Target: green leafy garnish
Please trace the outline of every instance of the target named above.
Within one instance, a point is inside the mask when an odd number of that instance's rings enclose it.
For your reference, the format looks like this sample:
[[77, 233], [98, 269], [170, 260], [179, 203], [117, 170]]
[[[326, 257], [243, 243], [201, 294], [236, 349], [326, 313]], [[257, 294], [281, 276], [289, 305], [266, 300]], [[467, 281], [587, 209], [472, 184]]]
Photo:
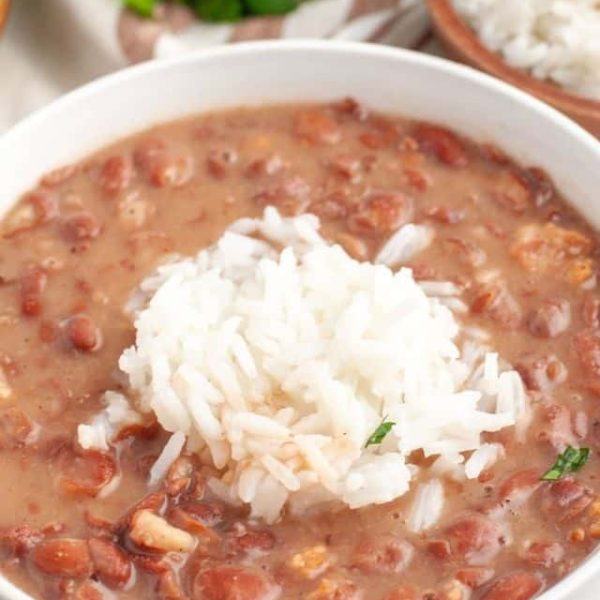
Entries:
[[244, 0], [247, 13], [251, 15], [278, 15], [285, 14], [294, 10], [298, 7], [299, 0]]
[[147, 17], [152, 17], [154, 13], [155, 6], [158, 0], [122, 0], [125, 7], [130, 9], [142, 16]]
[[[187, 5], [194, 10], [201, 19], [208, 22], [235, 22], [246, 16], [282, 15], [296, 9], [302, 0], [177, 0], [178, 3]], [[122, 0], [124, 6], [144, 17], [153, 17], [155, 6], [163, 0]]]
[[364, 447], [366, 448], [372, 445], [379, 445], [388, 434], [396, 423], [391, 421], [387, 421], [387, 415], [370, 436], [367, 440]]
[[206, 21], [217, 22], [232, 22], [240, 20], [244, 13], [244, 8], [242, 0], [194, 0], [193, 7], [200, 18]]
[[590, 454], [590, 448], [574, 448], [569, 445], [564, 452], [558, 456], [557, 460], [553, 466], [547, 472], [542, 475], [541, 480], [548, 481], [554, 481], [569, 473], [575, 472], [581, 469], [586, 463]]

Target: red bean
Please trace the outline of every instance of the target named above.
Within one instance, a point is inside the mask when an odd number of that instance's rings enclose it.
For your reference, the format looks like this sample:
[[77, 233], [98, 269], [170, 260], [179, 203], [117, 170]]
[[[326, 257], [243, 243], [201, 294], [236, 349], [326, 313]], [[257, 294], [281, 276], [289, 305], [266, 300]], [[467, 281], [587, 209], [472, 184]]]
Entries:
[[260, 571], [248, 568], [226, 565], [222, 565], [201, 570], [194, 579], [192, 593], [194, 600], [268, 600], [274, 596], [276, 587], [268, 577]]
[[477, 515], [473, 515], [462, 518], [451, 525], [446, 529], [446, 534], [452, 545], [453, 553], [465, 559], [468, 564], [486, 566], [489, 562], [499, 551], [504, 542], [504, 535], [500, 526], [490, 519]]
[[103, 584], [112, 589], [122, 589], [130, 579], [132, 571], [132, 567], [131, 562], [125, 553], [113, 542], [109, 540], [101, 538], [91, 538], [88, 542], [91, 558], [94, 564], [94, 572]]
[[562, 545], [557, 542], [533, 542], [528, 546], [524, 552], [524, 559], [529, 563], [534, 566], [549, 568], [558, 563], [563, 559], [565, 551]]
[[214, 502], [198, 503], [187, 503], [181, 505], [189, 514], [206, 525], [212, 527], [216, 526], [223, 521], [225, 510], [222, 504], [212, 501]]
[[360, 160], [348, 154], [342, 154], [335, 157], [328, 162], [328, 167], [331, 172], [341, 178], [349, 182], [354, 183], [358, 182], [361, 177], [361, 168], [362, 166]]
[[600, 328], [600, 299], [593, 297], [587, 297], [582, 306], [581, 316], [586, 327], [592, 329], [596, 329]]
[[285, 169], [285, 164], [279, 155], [272, 155], [268, 157], [254, 160], [248, 164], [244, 172], [246, 177], [250, 179], [255, 179], [263, 177], [269, 177], [275, 175]]
[[96, 238], [100, 232], [100, 224], [94, 215], [89, 212], [80, 212], [68, 216], [63, 220], [62, 229], [63, 236], [68, 242], [72, 243], [90, 240]]
[[393, 534], [384, 534], [376, 536], [366, 535], [354, 549], [351, 560], [351, 566], [365, 573], [381, 573], [386, 574], [402, 572], [409, 564], [413, 555], [413, 547], [403, 539]]
[[298, 176], [291, 176], [282, 183], [273, 187], [268, 188], [257, 194], [253, 197], [254, 201], [263, 206], [268, 205], [274, 205], [286, 216], [293, 216], [303, 213], [310, 203], [310, 185], [302, 178]]
[[209, 152], [206, 161], [206, 165], [209, 172], [212, 176], [218, 179], [223, 179], [229, 172], [231, 167], [237, 163], [238, 159], [238, 155], [236, 151], [231, 149], [217, 149]]
[[351, 116], [360, 121], [365, 121], [368, 117], [368, 110], [363, 105], [353, 98], [349, 97], [333, 104], [333, 109], [342, 114]]
[[55, 192], [48, 190], [39, 189], [29, 193], [22, 200], [5, 218], [3, 222], [4, 227], [3, 231], [6, 238], [26, 230], [31, 229], [49, 222], [53, 220], [59, 214], [58, 198]]
[[330, 145], [338, 143], [341, 138], [341, 132], [339, 127], [335, 120], [324, 111], [316, 108], [301, 111], [296, 115], [294, 129], [296, 135], [309, 143], [316, 145]]
[[555, 194], [555, 189], [551, 179], [543, 169], [537, 167], [533, 167], [526, 170], [526, 173], [529, 179], [532, 188], [535, 206], [540, 207], [546, 204], [554, 198]]
[[582, 367], [587, 374], [592, 377], [600, 377], [600, 330], [586, 329], [578, 333], [574, 339], [575, 348]]
[[371, 150], [378, 150], [398, 144], [400, 136], [400, 132], [396, 123], [384, 117], [375, 116], [368, 121], [369, 130], [364, 132], [359, 136], [359, 140], [363, 145]]
[[387, 596], [385, 600], [421, 600], [422, 596], [419, 596], [415, 588], [409, 585], [401, 585], [393, 591]]
[[161, 576], [166, 574], [172, 570], [172, 565], [164, 555], [159, 557], [157, 556], [132, 554], [131, 559], [137, 569], [155, 576]]
[[462, 141], [453, 133], [448, 130], [438, 126], [429, 124], [421, 123], [416, 126], [413, 132], [413, 136], [417, 141], [421, 150], [432, 154], [442, 163], [452, 167], [465, 167], [469, 161], [466, 149]]
[[498, 497], [501, 503], [510, 503], [511, 507], [518, 507], [528, 500], [535, 491], [541, 485], [540, 478], [540, 472], [536, 469], [525, 469], [517, 472], [507, 477], [500, 485], [498, 491]]
[[361, 589], [353, 582], [349, 580], [341, 579], [326, 578], [321, 580], [317, 589], [306, 596], [307, 600], [364, 600], [364, 595]]
[[70, 495], [95, 497], [113, 478], [117, 472], [117, 466], [114, 458], [108, 454], [93, 450], [79, 452], [75, 454], [69, 453], [63, 460], [62, 468], [64, 476], [61, 482], [62, 489]]
[[159, 575], [156, 590], [159, 600], [189, 600], [189, 598], [182, 588], [177, 576], [174, 572], [171, 570]]
[[566, 300], [562, 299], [545, 301], [530, 313], [527, 320], [529, 330], [534, 336], [544, 338], [554, 338], [567, 330], [571, 322], [571, 314], [570, 303]]
[[275, 536], [269, 531], [265, 530], [248, 530], [239, 535], [235, 534], [227, 536], [225, 543], [229, 552], [233, 554], [247, 553], [255, 551], [267, 552], [275, 547], [276, 540]]
[[465, 216], [465, 211], [458, 209], [451, 209], [447, 207], [435, 207], [426, 211], [426, 216], [430, 219], [442, 224], [446, 224], [451, 225], [456, 224], [464, 220]]
[[548, 391], [566, 381], [567, 377], [567, 370], [564, 364], [554, 355], [549, 355], [537, 356], [533, 355], [524, 357], [514, 366], [522, 378], [526, 386], [529, 390], [542, 391]]
[[150, 137], [140, 141], [136, 146], [133, 153], [133, 157], [135, 165], [146, 176], [156, 162], [167, 150], [167, 145], [165, 141], [159, 138]]
[[401, 226], [409, 222], [413, 215], [413, 202], [411, 198], [399, 192], [373, 192], [363, 199], [358, 208], [350, 217], [348, 221], [348, 227], [351, 232], [359, 235], [372, 236], [377, 236], [394, 232]]
[[543, 588], [543, 581], [536, 575], [523, 571], [519, 571], [498, 578], [493, 582], [489, 588], [483, 595], [481, 600], [529, 600], [537, 594]]
[[67, 332], [68, 338], [74, 348], [82, 352], [95, 352], [101, 348], [103, 339], [101, 331], [90, 317], [81, 313], [70, 318], [67, 323]]
[[425, 171], [413, 168], [404, 168], [403, 173], [408, 185], [414, 190], [418, 192], [424, 192], [428, 190], [431, 184], [431, 180], [429, 176], [425, 172]]
[[38, 316], [42, 311], [42, 294], [46, 286], [48, 278], [46, 273], [42, 270], [38, 268], [34, 268], [24, 273], [20, 279], [20, 301], [21, 313], [25, 316]]
[[449, 541], [440, 539], [438, 540], [432, 540], [427, 543], [427, 549], [428, 553], [438, 559], [443, 560], [449, 559], [452, 553], [451, 548]]
[[185, 491], [191, 484], [195, 468], [195, 464], [193, 460], [190, 456], [181, 456], [172, 464], [165, 478], [165, 488], [168, 494], [172, 496], [175, 496]]
[[41, 185], [47, 187], [57, 187], [65, 183], [75, 175], [79, 171], [79, 166], [74, 164], [66, 165], [53, 170], [43, 176], [40, 180]]
[[119, 155], [106, 158], [101, 166], [98, 178], [100, 186], [105, 193], [109, 195], [116, 195], [126, 190], [130, 186], [134, 173], [132, 163], [128, 156]]
[[343, 189], [339, 189], [312, 203], [309, 208], [309, 211], [317, 215], [322, 219], [335, 221], [346, 218], [350, 209], [350, 200], [347, 192]]
[[45, 534], [41, 530], [33, 528], [26, 524], [24, 524], [4, 529], [0, 529], [0, 547], [7, 551], [9, 556], [21, 558], [28, 554], [31, 550], [45, 538]]
[[542, 509], [545, 514], [559, 522], [563, 522], [571, 520], [578, 516], [589, 507], [593, 500], [593, 496], [590, 489], [580, 483], [573, 478], [569, 477], [552, 483], [547, 489], [542, 504]]
[[79, 579], [89, 577], [93, 571], [93, 565], [86, 540], [65, 538], [41, 541], [31, 552], [31, 559], [37, 569], [49, 575]]
[[456, 579], [471, 589], [478, 589], [486, 583], [491, 580], [494, 575], [494, 570], [490, 568], [480, 567], [467, 567], [457, 571], [455, 575]]
[[501, 206], [515, 213], [519, 214], [525, 211], [532, 203], [531, 191], [526, 181], [516, 172], [510, 170], [502, 172], [492, 192], [493, 199]]
[[480, 287], [477, 295], [471, 305], [471, 311], [475, 314], [484, 314], [497, 323], [503, 328], [509, 330], [517, 329], [520, 325], [522, 320], [522, 312], [519, 304], [505, 286], [497, 284], [487, 284]]
[[458, 259], [470, 267], [480, 267], [486, 262], [487, 258], [485, 251], [478, 245], [471, 241], [458, 238], [447, 238], [442, 240], [442, 243], [447, 247], [448, 251]]
[[11, 450], [25, 446], [30, 440], [35, 431], [35, 423], [19, 408], [14, 406], [4, 409], [0, 409], [0, 450]]
[[573, 430], [573, 420], [571, 412], [566, 406], [556, 403], [552, 403], [542, 407], [541, 411], [543, 418], [541, 425], [541, 431], [538, 438], [543, 441], [548, 441], [558, 453], [563, 452], [567, 446], [572, 445], [576, 443], [576, 436]]
[[104, 600], [105, 596], [101, 590], [89, 582], [85, 582], [79, 586], [73, 595], [67, 595], [64, 597], [74, 600]]
[[159, 160], [149, 175], [149, 180], [154, 186], [159, 188], [168, 187], [179, 188], [187, 184], [193, 176], [194, 172], [194, 167], [193, 162], [190, 156], [182, 155], [177, 155], [173, 156], [166, 156]]
[[188, 183], [194, 174], [194, 165], [191, 156], [184, 154], [177, 154], [170, 151], [163, 140], [155, 138], [149, 138], [139, 143], [134, 152], [134, 160], [143, 177], [152, 185], [159, 188], [168, 187], [178, 188]]
[[350, 234], [342, 232], [339, 232], [335, 237], [335, 241], [353, 258], [359, 261], [363, 261], [367, 260], [369, 253], [369, 249], [365, 242], [359, 238]]

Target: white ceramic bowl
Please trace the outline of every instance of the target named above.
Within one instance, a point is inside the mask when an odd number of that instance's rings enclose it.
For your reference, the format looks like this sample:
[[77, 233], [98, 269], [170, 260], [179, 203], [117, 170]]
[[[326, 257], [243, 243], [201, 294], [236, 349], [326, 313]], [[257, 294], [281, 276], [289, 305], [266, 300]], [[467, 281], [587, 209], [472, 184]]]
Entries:
[[[50, 169], [81, 158], [108, 143], [159, 122], [211, 109], [279, 102], [325, 101], [351, 95], [375, 109], [440, 122], [479, 140], [494, 142], [519, 160], [546, 169], [572, 204], [600, 229], [600, 142], [562, 115], [533, 98], [505, 84], [466, 67], [416, 53], [370, 45], [308, 41], [253, 43], [209, 50], [174, 61], [155, 62], [122, 71], [77, 90], [20, 123], [0, 139], [0, 212], [6, 211], [39, 176]], [[573, 573], [543, 595], [543, 600], [598, 600], [594, 589], [600, 582], [600, 553], [595, 554]], [[28, 597], [0, 579], [0, 597], [12, 600], [24, 600]]]

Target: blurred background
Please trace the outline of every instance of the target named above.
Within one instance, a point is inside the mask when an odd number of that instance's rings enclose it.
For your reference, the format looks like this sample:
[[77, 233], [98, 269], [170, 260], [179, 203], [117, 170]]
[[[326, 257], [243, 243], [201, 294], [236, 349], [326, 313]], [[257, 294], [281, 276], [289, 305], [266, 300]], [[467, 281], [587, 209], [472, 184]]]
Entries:
[[434, 29], [452, 57], [510, 83], [560, 109], [600, 138], [600, 5], [597, 0], [0, 0], [0, 31], [4, 20], [4, 34], [0, 33], [0, 131], [5, 130], [22, 117], [60, 95], [91, 80], [134, 63], [175, 57], [223, 44], [262, 39], [318, 38], [384, 44], [444, 55]]
[[[121, 68], [132, 62], [176, 56], [214, 45], [252, 39], [279, 38], [326, 38], [356, 40], [414, 48], [427, 52], [440, 53], [439, 48], [431, 32], [429, 17], [422, 0], [313, 0], [284, 15], [254, 17], [235, 23], [209, 23], [200, 21], [190, 8], [179, 3], [155, 4], [152, 19], [145, 18], [134, 11], [123, 9], [123, 0], [11, 0], [4, 32], [0, 37], [0, 133], [22, 117], [58, 96], [95, 78]], [[141, 11], [152, 4], [151, 0], [127, 0]], [[0, 6], [9, 0], [0, 0]], [[221, 7], [228, 3], [222, 0]]]

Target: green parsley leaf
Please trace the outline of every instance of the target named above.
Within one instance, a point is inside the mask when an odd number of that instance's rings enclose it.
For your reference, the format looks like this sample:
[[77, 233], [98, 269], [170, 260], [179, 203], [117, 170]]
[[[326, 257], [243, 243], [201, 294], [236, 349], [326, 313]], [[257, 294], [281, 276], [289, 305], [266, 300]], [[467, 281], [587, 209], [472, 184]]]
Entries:
[[279, 15], [294, 11], [298, 6], [300, 0], [244, 0], [244, 3], [247, 13], [251, 15]]
[[541, 477], [541, 480], [548, 481], [554, 481], [559, 479], [566, 474], [578, 471], [586, 464], [590, 454], [590, 448], [574, 448], [569, 445], [564, 452], [558, 456], [556, 463]]
[[157, 0], [123, 0], [123, 5], [127, 8], [135, 12], [141, 16], [146, 17], [153, 17], [155, 7]]
[[242, 0], [194, 0], [193, 7], [200, 18], [206, 21], [215, 22], [234, 22], [241, 19], [244, 13]]
[[391, 421], [386, 421], [387, 417], [386, 416], [367, 440], [364, 447], [366, 448], [371, 445], [375, 445], [380, 444], [383, 440], [388, 434], [396, 423]]

